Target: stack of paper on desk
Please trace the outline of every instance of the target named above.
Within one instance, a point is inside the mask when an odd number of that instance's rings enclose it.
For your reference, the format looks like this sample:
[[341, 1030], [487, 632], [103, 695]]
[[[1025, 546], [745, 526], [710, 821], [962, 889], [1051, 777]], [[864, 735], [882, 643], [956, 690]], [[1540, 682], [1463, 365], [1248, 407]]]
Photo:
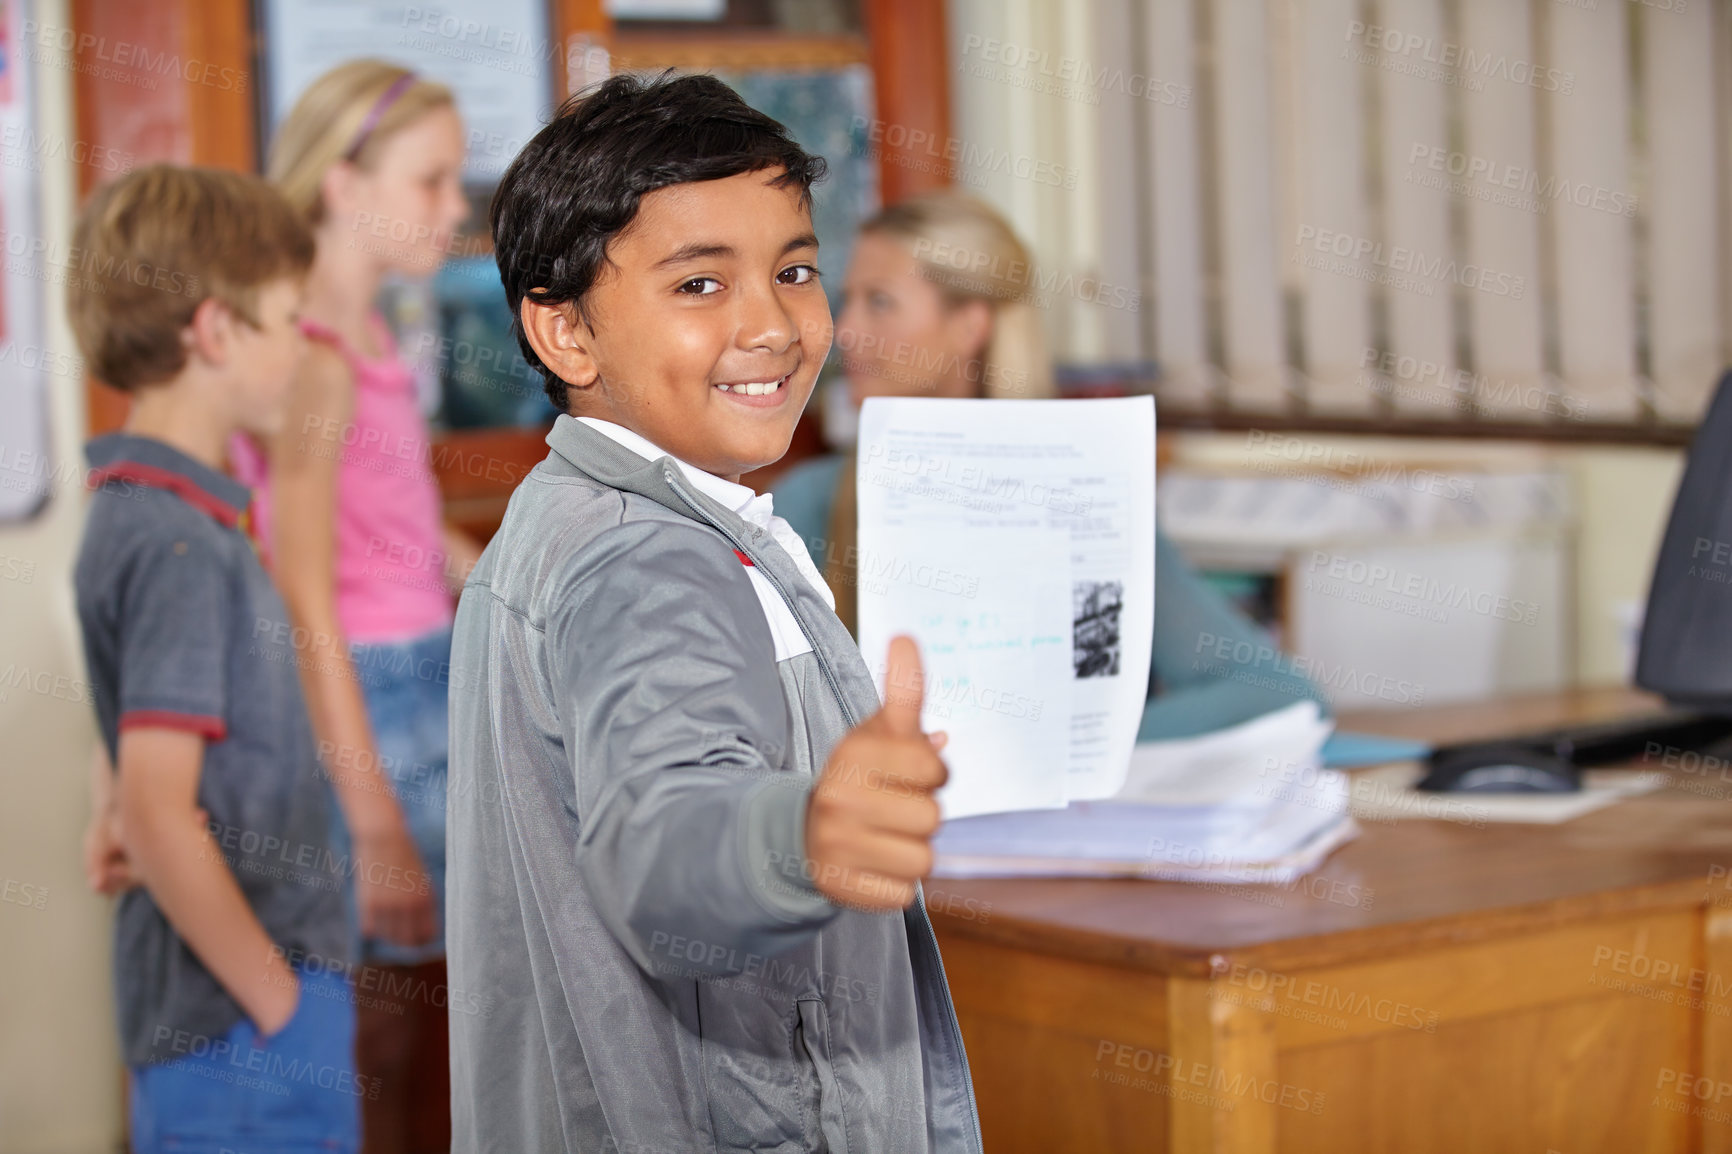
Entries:
[[1248, 884], [1287, 884], [1315, 869], [1335, 848], [1358, 833], [1355, 823], [1341, 811], [1325, 811], [1288, 804], [1267, 806], [1147, 807], [1131, 804], [1082, 802], [1063, 810], [960, 819], [945, 825], [935, 842], [938, 852], [934, 877], [1054, 876], [1125, 877]]
[[1205, 737], [1136, 745], [1123, 789], [1109, 800], [1074, 802], [1064, 809], [975, 816], [946, 822], [935, 840], [937, 876], [1085, 876], [1285, 884], [1313, 870], [1332, 850], [1358, 832], [1347, 810], [1347, 778], [1320, 768], [1319, 752], [1330, 728], [1312, 702], [1302, 702], [1276, 713]]
[[1277, 798], [1281, 786], [1311, 786], [1335, 782], [1339, 775], [1320, 774], [1320, 752], [1333, 727], [1314, 702], [1307, 700], [1227, 729], [1190, 738], [1138, 744], [1134, 747], [1123, 784], [1114, 800], [1169, 805], [1201, 805]]

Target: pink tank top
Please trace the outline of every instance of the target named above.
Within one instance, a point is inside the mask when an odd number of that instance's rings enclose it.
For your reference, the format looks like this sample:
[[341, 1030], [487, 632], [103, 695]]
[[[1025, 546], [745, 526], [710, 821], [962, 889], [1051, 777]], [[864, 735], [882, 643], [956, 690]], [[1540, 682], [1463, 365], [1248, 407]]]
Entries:
[[[308, 447], [338, 461], [337, 481], [335, 590], [339, 623], [349, 641], [368, 643], [408, 640], [451, 623], [454, 601], [448, 590], [440, 495], [430, 464], [431, 442], [417, 402], [414, 377], [399, 357], [386, 325], [375, 313], [370, 319], [386, 352], [381, 360], [366, 360], [331, 329], [307, 319], [300, 322], [303, 333], [338, 350], [353, 370], [355, 393], [352, 419], [348, 424], [307, 431]], [[238, 434], [230, 448], [236, 476], [254, 490], [251, 523], [268, 563], [272, 513], [265, 457], [252, 439]]]

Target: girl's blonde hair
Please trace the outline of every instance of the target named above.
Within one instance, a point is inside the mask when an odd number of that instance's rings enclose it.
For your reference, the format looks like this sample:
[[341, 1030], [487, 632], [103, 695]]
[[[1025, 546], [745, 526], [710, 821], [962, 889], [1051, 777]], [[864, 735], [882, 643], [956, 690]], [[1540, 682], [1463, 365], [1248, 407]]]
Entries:
[[[384, 141], [432, 110], [455, 104], [452, 92], [442, 84], [414, 76], [408, 69], [376, 59], [359, 59], [343, 63], [320, 76], [307, 87], [280, 126], [269, 150], [266, 175], [310, 226], [320, 223], [325, 213], [320, 187], [326, 171], [340, 160], [349, 159], [365, 172], [374, 166]], [[400, 84], [402, 90], [388, 96]]]
[[998, 211], [975, 197], [948, 189], [919, 194], [886, 208], [862, 225], [861, 233], [893, 236], [905, 242], [925, 277], [935, 283], [951, 305], [982, 299], [992, 307], [993, 322], [980, 373], [982, 396], [993, 398], [1042, 398], [1056, 395], [1042, 320], [1033, 303], [1033, 265], [1027, 249]]

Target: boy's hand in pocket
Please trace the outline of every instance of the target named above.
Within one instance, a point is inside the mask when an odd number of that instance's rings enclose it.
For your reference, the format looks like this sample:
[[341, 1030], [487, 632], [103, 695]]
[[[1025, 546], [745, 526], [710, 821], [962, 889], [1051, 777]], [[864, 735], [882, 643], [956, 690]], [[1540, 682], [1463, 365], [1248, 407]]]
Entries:
[[119, 818], [117, 813], [100, 810], [92, 815], [83, 837], [83, 863], [87, 883], [94, 892], [107, 896], [113, 896], [137, 885], [138, 881], [131, 869], [118, 828]]
[[405, 946], [421, 945], [434, 939], [438, 929], [430, 878], [405, 821], [398, 817], [355, 839], [356, 893], [363, 936]]
[[812, 791], [806, 820], [805, 849], [817, 890], [837, 905], [872, 912], [897, 911], [913, 901], [916, 883], [929, 872], [934, 860], [930, 842], [940, 823], [940, 809], [932, 793], [947, 781], [947, 770], [938, 755], [945, 735], [922, 733], [920, 725], [924, 680], [918, 648], [911, 638], [899, 635], [890, 642], [884, 704], [878, 713], [853, 729], [838, 743]]

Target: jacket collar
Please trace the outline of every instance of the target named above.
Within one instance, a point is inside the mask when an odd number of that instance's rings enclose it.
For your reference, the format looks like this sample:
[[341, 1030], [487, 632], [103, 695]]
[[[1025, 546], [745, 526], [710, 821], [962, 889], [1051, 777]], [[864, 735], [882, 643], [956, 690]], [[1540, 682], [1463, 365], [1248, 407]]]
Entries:
[[658, 461], [665, 457], [672, 460], [692, 485], [751, 523], [767, 528], [773, 506], [770, 494], [758, 495], [749, 487], [709, 473], [677, 457], [673, 457], [642, 435], [616, 423], [596, 418], [577, 418], [579, 423], [592, 428], [648, 460]]
[[589, 425], [562, 413], [545, 440], [553, 450], [578, 471], [607, 486], [643, 496], [689, 518], [710, 523], [734, 541], [735, 546], [757, 561], [757, 549], [773, 549], [792, 571], [792, 562], [764, 529], [747, 521], [684, 477], [679, 461], [667, 454], [648, 460]]
[[86, 446], [86, 456], [93, 470], [88, 483], [93, 490], [112, 480], [122, 480], [149, 487], [168, 490], [230, 529], [238, 527], [250, 501], [250, 491], [238, 481], [198, 461], [160, 440], [121, 432], [97, 437]]
[[545, 439], [556, 455], [580, 473], [608, 487], [637, 494], [683, 516], [715, 528], [775, 585], [809, 637], [821, 665], [833, 680], [850, 726], [866, 719], [879, 707], [876, 687], [856, 644], [836, 615], [802, 576], [791, 558], [766, 529], [749, 522], [690, 483], [672, 455], [649, 461], [588, 425], [562, 413]]

